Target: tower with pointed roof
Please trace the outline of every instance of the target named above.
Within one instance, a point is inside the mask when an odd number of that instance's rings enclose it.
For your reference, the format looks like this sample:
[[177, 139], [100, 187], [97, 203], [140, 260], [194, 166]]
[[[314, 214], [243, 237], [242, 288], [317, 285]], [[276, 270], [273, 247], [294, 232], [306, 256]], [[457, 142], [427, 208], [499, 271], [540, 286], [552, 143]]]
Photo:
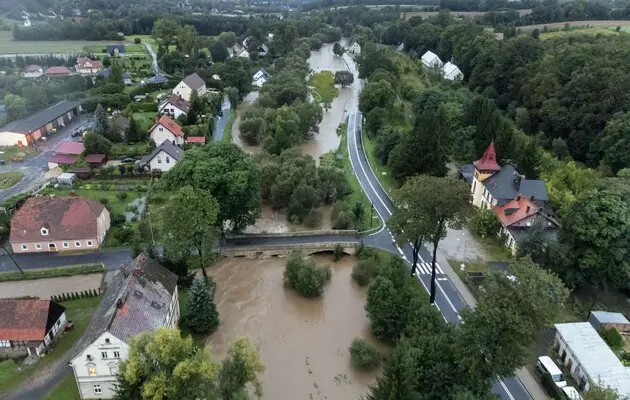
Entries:
[[480, 207], [482, 203], [482, 199], [484, 195], [484, 185], [481, 183], [502, 169], [498, 164], [494, 144], [492, 141], [484, 152], [481, 158], [474, 163], [475, 168], [472, 182], [471, 191], [473, 199], [473, 206]]

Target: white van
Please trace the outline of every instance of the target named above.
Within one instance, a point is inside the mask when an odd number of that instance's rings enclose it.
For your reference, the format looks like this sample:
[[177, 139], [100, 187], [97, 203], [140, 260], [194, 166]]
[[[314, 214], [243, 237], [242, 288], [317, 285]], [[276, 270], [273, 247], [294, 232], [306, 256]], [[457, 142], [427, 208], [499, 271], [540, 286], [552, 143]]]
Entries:
[[554, 381], [558, 387], [563, 387], [567, 386], [567, 384], [561, 370], [557, 366], [550, 357], [546, 356], [542, 356], [537, 358], [536, 366], [538, 370], [541, 374], [549, 373]]
[[570, 386], [564, 386], [566, 387], [562, 387], [562, 390], [566, 399], [569, 400], [582, 400], [582, 398], [579, 393], [574, 387]]

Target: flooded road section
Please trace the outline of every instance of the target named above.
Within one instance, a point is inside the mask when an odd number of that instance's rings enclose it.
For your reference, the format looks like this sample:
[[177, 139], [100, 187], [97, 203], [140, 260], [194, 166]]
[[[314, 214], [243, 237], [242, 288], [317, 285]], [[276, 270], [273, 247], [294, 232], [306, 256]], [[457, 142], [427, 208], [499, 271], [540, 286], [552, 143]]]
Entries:
[[356, 258], [347, 256], [333, 264], [331, 256], [314, 256], [318, 264], [332, 266], [332, 278], [320, 299], [304, 299], [291, 290], [283, 288], [283, 272], [286, 258], [253, 259], [235, 258], [223, 259], [209, 271], [217, 283], [215, 299], [221, 318], [221, 323], [217, 331], [208, 340], [216, 359], [223, 359], [231, 341], [240, 336], [248, 336], [253, 344], [259, 347], [261, 358], [266, 370], [261, 378], [266, 399], [276, 400], [287, 399], [310, 399], [317, 400], [358, 399], [368, 391], [368, 385], [374, 382], [377, 373], [359, 372], [351, 368], [348, 348], [354, 337], [361, 337], [376, 344], [370, 335], [368, 321], [364, 311], [365, 290], [355, 285], [350, 276]]
[[[323, 119], [319, 126], [319, 133], [315, 133], [314, 138], [300, 146], [303, 153], [310, 154], [318, 163], [320, 156], [332, 150], [336, 150], [339, 146], [340, 140], [336, 133], [337, 127], [347, 119], [349, 112], [355, 111], [358, 105], [359, 88], [354, 84], [345, 88], [339, 87], [339, 95], [331, 102], [331, 107], [328, 111], [324, 110]], [[308, 60], [309, 67], [316, 73], [325, 70], [333, 72], [349, 70], [344, 59], [335, 55], [332, 50], [334, 44], [324, 44], [320, 50], [311, 52], [311, 56]], [[341, 44], [347, 47], [347, 43], [342, 41]]]

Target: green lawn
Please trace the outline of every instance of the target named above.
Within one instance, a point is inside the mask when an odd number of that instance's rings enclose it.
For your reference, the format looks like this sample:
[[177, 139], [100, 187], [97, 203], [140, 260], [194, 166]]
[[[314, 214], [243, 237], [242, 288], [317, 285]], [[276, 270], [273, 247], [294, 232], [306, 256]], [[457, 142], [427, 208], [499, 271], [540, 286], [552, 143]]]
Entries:
[[[37, 149], [31, 146], [19, 148], [18, 146], [0, 146], [0, 159], [8, 163], [9, 162], [16, 161], [18, 159], [24, 159], [33, 157], [39, 153]], [[16, 160], [12, 159], [13, 155], [18, 158]]]
[[[82, 196], [104, 203], [100, 200], [106, 199], [106, 207], [110, 213], [115, 213], [122, 214], [127, 210], [128, 204], [140, 196], [139, 192], [133, 191], [126, 191], [122, 192], [111, 190], [74, 189], [73, 189], [55, 189], [50, 192], [62, 196], [66, 196], [73, 192], [78, 196]], [[118, 197], [118, 193], [126, 193], [127, 197], [123, 200]]]
[[76, 383], [74, 375], [72, 372], [68, 372], [65, 377], [52, 391], [48, 393], [44, 400], [80, 400], [80, 397]]
[[19, 171], [7, 171], [9, 172], [0, 173], [0, 189], [8, 188], [13, 186], [19, 182], [23, 177], [23, 173]]
[[312, 75], [310, 79], [310, 85], [314, 87], [316, 92], [319, 96], [319, 101], [322, 102], [331, 103], [338, 94], [338, 89], [334, 85], [334, 74], [330, 71], [322, 71]]
[[64, 277], [78, 275], [85, 275], [95, 273], [104, 273], [104, 267], [102, 263], [94, 263], [96, 264], [75, 265], [55, 268], [33, 269], [24, 270], [24, 273], [11, 271], [12, 272], [0, 272], [0, 282], [26, 280], [31, 280], [58, 277]]
[[148, 131], [152, 127], [155, 122], [155, 118], [157, 113], [157, 104], [156, 107], [156, 111], [142, 112], [133, 113], [132, 117], [139, 123], [141, 128]]
[[363, 145], [370, 165], [382, 186], [387, 192], [391, 194], [392, 190], [397, 187], [391, 176], [391, 169], [386, 165], [382, 165], [378, 159], [376, 158], [375, 151], [376, 140], [368, 137], [367, 134], [362, 133]]
[[230, 108], [228, 119], [224, 128], [221, 139], [222, 142], [231, 143], [232, 141], [232, 128], [234, 121], [235, 123], [236, 115], [236, 111], [232, 108], [231, 110]]
[[14, 41], [10, 31], [0, 31], [0, 53], [9, 54], [27, 54], [72, 53], [76, 53], [80, 52], [87, 46], [99, 46], [104, 47], [108, 44], [115, 43], [110, 41], [87, 41], [81, 40], [75, 41], [71, 40], [65, 41]]
[[[134, 144], [114, 143], [111, 148], [109, 152], [109, 156], [111, 159], [115, 159], [127, 157], [136, 157], [148, 154], [150, 153], [149, 148], [149, 142], [139, 142]], [[140, 123], [143, 124], [143, 122]]]
[[92, 314], [100, 303], [101, 296], [81, 299], [61, 303], [66, 309], [66, 315], [67, 319], [73, 321], [74, 326], [73, 330], [63, 333], [57, 342], [52, 346], [51, 350], [47, 353], [35, 364], [31, 366], [23, 366], [18, 362], [17, 364], [12, 360], [0, 362], [0, 395], [17, 387], [26, 380], [38, 371], [53, 363], [61, 357], [76, 343], [83, 334], [88, 325]]

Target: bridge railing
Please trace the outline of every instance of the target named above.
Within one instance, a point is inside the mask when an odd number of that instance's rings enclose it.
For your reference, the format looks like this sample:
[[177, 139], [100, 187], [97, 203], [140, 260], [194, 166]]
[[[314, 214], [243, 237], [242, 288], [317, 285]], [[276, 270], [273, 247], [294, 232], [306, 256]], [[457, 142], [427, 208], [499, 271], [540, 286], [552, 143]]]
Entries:
[[275, 233], [267, 233], [245, 234], [229, 234], [224, 237], [227, 240], [232, 240], [256, 238], [273, 238], [294, 237], [317, 236], [358, 236], [358, 231], [354, 230], [319, 230], [317, 231], [303, 231], [297, 232]]

